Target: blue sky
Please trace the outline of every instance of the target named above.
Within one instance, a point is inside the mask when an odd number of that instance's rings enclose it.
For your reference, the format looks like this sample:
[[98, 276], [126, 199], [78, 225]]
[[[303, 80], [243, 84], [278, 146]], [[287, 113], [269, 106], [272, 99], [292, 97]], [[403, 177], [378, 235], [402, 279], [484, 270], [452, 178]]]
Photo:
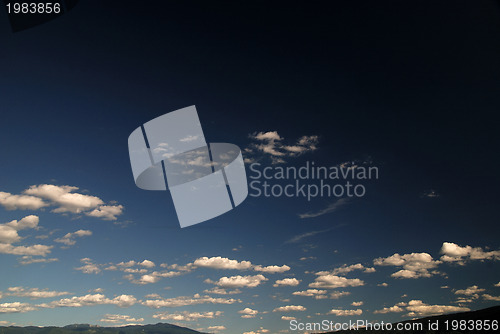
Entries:
[[[133, 5], [79, 4], [75, 9], [48, 24], [13, 34], [0, 13], [1, 146], [0, 217], [0, 325], [59, 325], [89, 323], [104, 326], [169, 322], [208, 332], [233, 333], [286, 333], [291, 319], [303, 322], [356, 320], [391, 321], [495, 306], [500, 302], [500, 252], [497, 204], [499, 183], [497, 149], [498, 134], [491, 120], [500, 104], [497, 92], [500, 69], [498, 58], [498, 7], [487, 0], [476, 5], [458, 2], [453, 9], [438, 3], [423, 23], [417, 19], [425, 7], [357, 8], [339, 4], [335, 14], [312, 8], [291, 7], [275, 22], [279, 8], [238, 7], [170, 4], [139, 15]], [[135, 128], [159, 115], [195, 104], [208, 142], [229, 142], [241, 147], [251, 177], [250, 163], [259, 162], [261, 167], [300, 167], [313, 162], [318, 166], [349, 168], [378, 167], [379, 179], [355, 181], [366, 186], [366, 195], [358, 198], [248, 197], [238, 208], [206, 222], [181, 230], [169, 192], [144, 191], [134, 186], [126, 139]], [[329, 16], [332, 22], [313, 19]], [[269, 180], [284, 186], [287, 181]]]

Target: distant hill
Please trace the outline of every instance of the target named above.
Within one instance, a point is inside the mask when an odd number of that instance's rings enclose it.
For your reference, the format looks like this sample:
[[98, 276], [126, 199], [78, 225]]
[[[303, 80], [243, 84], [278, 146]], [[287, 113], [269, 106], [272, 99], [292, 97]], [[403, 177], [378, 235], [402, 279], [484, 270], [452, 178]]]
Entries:
[[[500, 330], [500, 306], [493, 307], [480, 310], [429, 317], [413, 320], [404, 321], [398, 323], [407, 324], [412, 324], [421, 323], [423, 330], [405, 330], [399, 331], [395, 330], [397, 322], [393, 324], [393, 330], [358, 330], [346, 330], [324, 333], [323, 334], [333, 333], [338, 334], [358, 332], [365, 333], [375, 333], [382, 334], [389, 333], [394, 334], [399, 333], [403, 334], [420, 333], [418, 334], [427, 333], [437, 334], [446, 333], [474, 333], [474, 331], [468, 329], [460, 330], [459, 327], [456, 331], [452, 327], [452, 321], [466, 321], [468, 325], [468, 320], [490, 320], [490, 325], [493, 320], [497, 320]], [[439, 330], [429, 330], [429, 323], [439, 323]], [[490, 333], [500, 332], [497, 330], [493, 330], [491, 329], [487, 331], [484, 330], [475, 332]], [[445, 321], [448, 321], [448, 330], [446, 330]]]
[[146, 334], [206, 334], [194, 330], [169, 324], [159, 323], [152, 325], [143, 325], [119, 327], [102, 327], [85, 324], [76, 324], [63, 327], [36, 327], [32, 326], [24, 327], [11, 326], [7, 327], [0, 327], [0, 334], [87, 334], [133, 334], [137, 333]]

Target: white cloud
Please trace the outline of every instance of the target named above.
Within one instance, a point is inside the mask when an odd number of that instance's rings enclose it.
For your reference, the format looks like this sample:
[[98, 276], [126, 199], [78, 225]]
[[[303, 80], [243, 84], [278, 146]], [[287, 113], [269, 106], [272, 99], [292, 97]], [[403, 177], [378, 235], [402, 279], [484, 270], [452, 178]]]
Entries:
[[267, 278], [260, 274], [252, 276], [252, 275], [245, 276], [237, 275], [238, 276], [224, 277], [220, 278], [218, 281], [214, 282], [210, 280], [207, 280], [204, 282], [213, 284], [223, 288], [241, 288], [245, 287], [249, 288], [253, 288], [261, 284], [262, 282], [267, 281]]
[[50, 200], [53, 204], [59, 207], [53, 210], [55, 212], [65, 212], [80, 213], [87, 210], [96, 208], [96, 207], [105, 203], [99, 198], [95, 196], [81, 194], [72, 192], [79, 189], [78, 187], [70, 186], [59, 186], [47, 184], [40, 185], [32, 186], [23, 192], [26, 194], [36, 196], [45, 199]]
[[300, 280], [299, 280], [295, 278], [283, 278], [285, 279], [277, 280], [276, 280], [275, 284], [273, 284], [274, 287], [285, 286], [296, 286], [300, 284]]
[[380, 266], [394, 266], [404, 268], [390, 275], [395, 278], [411, 278], [430, 277], [434, 274], [439, 273], [436, 271], [428, 271], [438, 266], [442, 261], [433, 260], [432, 256], [427, 253], [414, 253], [401, 255], [397, 253], [386, 258], [377, 258], [374, 260], [374, 264]]
[[183, 296], [171, 298], [159, 299], [150, 299], [141, 303], [144, 305], [152, 308], [171, 307], [177, 307], [194, 305], [203, 304], [233, 304], [242, 301], [238, 299], [226, 298], [216, 298], [209, 296], [202, 296], [196, 293], [193, 297]]
[[335, 291], [330, 293], [330, 299], [340, 299], [338, 298], [343, 297], [351, 294], [350, 292], [344, 291]]
[[5, 209], [10, 210], [37, 210], [41, 208], [50, 205], [39, 198], [34, 196], [22, 195], [14, 195], [10, 193], [6, 192], [0, 192], [0, 203]]
[[221, 331], [226, 330], [226, 327], [221, 325], [212, 325], [214, 326], [210, 326], [206, 329], [209, 331], [215, 333], [219, 333]]
[[362, 301], [358, 301], [360, 302], [352, 302], [351, 305], [355, 307], [361, 306], [365, 303]]
[[285, 321], [287, 321], [296, 320], [296, 319], [295, 317], [287, 316], [282, 316], [281, 319]]
[[33, 299], [46, 298], [51, 298], [71, 294], [68, 292], [60, 291], [49, 291], [48, 289], [44, 289], [40, 290], [41, 289], [35, 288], [28, 289], [21, 287], [9, 287], [5, 295], [9, 296], [26, 297]]
[[195, 260], [193, 264], [198, 267], [201, 267], [217, 269], [229, 269], [246, 270], [252, 268], [252, 263], [248, 261], [243, 261], [239, 262], [239, 261], [221, 257], [217, 256], [218, 257], [212, 257], [210, 258], [206, 257], [202, 257]]
[[224, 313], [222, 311], [198, 312], [191, 312], [185, 311], [178, 313], [158, 313], [153, 315], [152, 317], [158, 319], [162, 320], [185, 321], [197, 321], [200, 319], [213, 319], [220, 316]]
[[102, 205], [97, 208], [91, 211], [86, 213], [86, 215], [94, 217], [101, 218], [104, 220], [117, 220], [117, 216], [121, 215], [123, 213], [124, 207], [123, 205]]
[[87, 258], [84, 258], [79, 261], [85, 264], [81, 267], [75, 268], [77, 270], [81, 271], [86, 274], [97, 274], [101, 272], [101, 270], [98, 264], [93, 263], [91, 259]]
[[12, 326], [16, 324], [8, 321], [3, 320], [1, 321], [0, 322], [0, 326]]
[[10, 244], [4, 244], [0, 243], [0, 253], [16, 255], [31, 256], [46, 256], [51, 250], [54, 246], [50, 246], [42, 245], [38, 244], [29, 246], [14, 246]]
[[9, 210], [26, 209], [36, 210], [44, 207], [55, 206], [52, 212], [61, 213], [66, 213], [68, 212], [77, 214], [84, 213], [89, 216], [97, 217], [106, 220], [116, 220], [118, 215], [122, 214], [124, 209], [123, 205], [105, 204], [103, 200], [96, 196], [88, 195], [76, 192], [80, 188], [66, 185], [60, 186], [48, 184], [43, 184], [39, 185], [34, 185], [23, 191], [22, 195], [16, 195], [6, 192], [0, 192], [0, 204]]
[[48, 303], [38, 305], [39, 307], [44, 308], [69, 307], [78, 307], [100, 305], [115, 305], [119, 307], [128, 307], [132, 306], [137, 303], [137, 299], [131, 295], [121, 295], [111, 299], [102, 294], [88, 294], [84, 296], [77, 296], [69, 298], [62, 299]]
[[92, 236], [92, 231], [88, 230], [79, 230], [73, 233], [68, 233], [62, 237], [54, 240], [56, 242], [65, 244], [66, 246], [70, 246], [76, 244], [76, 242], [75, 238], [78, 237]]
[[37, 244], [26, 246], [17, 246], [11, 245], [22, 240], [21, 236], [19, 236], [18, 231], [26, 229], [38, 229], [39, 217], [34, 215], [29, 215], [18, 221], [14, 220], [4, 224], [0, 224], [0, 253], [27, 256], [46, 256], [54, 246], [49, 246]]
[[316, 212], [312, 212], [300, 214], [298, 215], [300, 219], [309, 218], [314, 218], [320, 216], [337, 211], [337, 210], [349, 202], [347, 198], [342, 198], [328, 205], [327, 207]]
[[406, 306], [406, 304], [402, 304], [404, 305], [395, 305], [390, 307], [386, 307], [380, 310], [377, 310], [372, 313], [376, 314], [380, 314], [395, 313], [400, 313], [405, 311], [405, 309], [400, 306]]
[[484, 294], [482, 297], [486, 300], [491, 301], [495, 301], [500, 302], [500, 296], [493, 296], [488, 294]]
[[376, 285], [382, 287], [385, 287], [389, 286], [389, 284], [385, 282], [381, 283]]
[[459, 312], [463, 312], [470, 311], [470, 309], [466, 307], [451, 306], [441, 305], [429, 305], [424, 303], [420, 300], [411, 300], [406, 307], [407, 311], [409, 311], [409, 316], [421, 316], [419, 317], [425, 316], [438, 315], [448, 313]]
[[292, 157], [296, 157], [309, 152], [316, 151], [319, 140], [319, 136], [304, 136], [295, 141], [295, 143], [287, 144], [284, 143], [284, 139], [279, 135], [277, 131], [264, 132], [254, 133], [248, 136], [254, 141], [244, 150], [247, 162], [253, 162], [258, 160], [264, 156], [270, 157], [272, 163], [285, 163], [284, 158]]
[[253, 310], [253, 309], [246, 307], [248, 308], [246, 308], [237, 312], [240, 314], [242, 314], [241, 318], [254, 318], [259, 312], [257, 310]]
[[355, 287], [364, 285], [364, 281], [356, 278], [352, 279], [349, 279], [345, 277], [328, 274], [316, 274], [319, 276], [315, 280], [315, 282], [309, 284], [309, 287], [313, 288], [326, 289], [333, 289], [343, 287], [348, 287], [350, 286]]
[[304, 306], [300, 305], [287, 305], [289, 306], [285, 306], [279, 307], [274, 309], [273, 312], [288, 312], [301, 311], [305, 311], [307, 310]]
[[494, 287], [500, 287], [500, 282], [499, 282], [495, 284], [494, 283]]
[[326, 314], [332, 314], [338, 316], [349, 316], [360, 315], [364, 312], [360, 309], [352, 310], [333, 309], [332, 309]]
[[128, 324], [135, 323], [144, 322], [144, 318], [135, 318], [128, 315], [110, 314], [106, 314], [103, 318], [98, 321], [107, 323], [116, 324], [121, 324], [125, 323]]
[[147, 268], [151, 268], [155, 267], [155, 263], [153, 261], [147, 260], [146, 259], [144, 260], [140, 263], [139, 264], [139, 265]]
[[328, 291], [326, 290], [310, 289], [303, 291], [298, 291], [291, 293], [293, 294], [291, 295], [312, 297], [316, 299], [324, 299], [328, 298], [326, 294], [327, 294]]
[[494, 251], [485, 251], [480, 247], [476, 247], [474, 248], [468, 245], [463, 247], [456, 244], [448, 242], [444, 242], [441, 248], [441, 261], [446, 262], [455, 262], [462, 265], [466, 262], [472, 260], [500, 260], [500, 250]]
[[271, 274], [278, 273], [282, 273], [290, 270], [291, 269], [289, 266], [285, 265], [280, 266], [272, 265], [273, 266], [268, 266], [264, 267], [260, 266], [255, 266], [254, 269], [256, 271], [263, 272]]
[[3, 313], [22, 313], [30, 311], [36, 310], [36, 308], [30, 304], [26, 303], [17, 302], [14, 302], [10, 303], [4, 303], [0, 304], [0, 314]]
[[227, 295], [238, 294], [242, 292], [241, 290], [237, 289], [233, 290], [229, 290], [223, 289], [219, 287], [213, 287], [213, 288], [205, 290], [204, 291], [205, 293], [209, 293], [223, 295]]
[[370, 267], [366, 267], [361, 264], [362, 263], [359, 263], [351, 265], [348, 266], [345, 264], [342, 266], [334, 269], [330, 272], [322, 271], [324, 272], [319, 272], [316, 274], [321, 275], [329, 274], [336, 275], [341, 275], [346, 274], [352, 272], [356, 270], [361, 270], [365, 272], [366, 273], [370, 273], [375, 271], [375, 269]]
[[479, 297], [479, 293], [483, 292], [486, 290], [480, 288], [476, 285], [472, 286], [471, 286], [465, 289], [457, 290], [454, 293], [457, 295], [462, 295], [469, 296], [475, 299], [476, 299]]

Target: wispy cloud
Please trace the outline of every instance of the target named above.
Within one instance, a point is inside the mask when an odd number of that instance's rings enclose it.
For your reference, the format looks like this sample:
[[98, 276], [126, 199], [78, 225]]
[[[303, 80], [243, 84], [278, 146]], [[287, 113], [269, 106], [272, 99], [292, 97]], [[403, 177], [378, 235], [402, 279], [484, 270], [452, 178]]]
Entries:
[[300, 214], [298, 215], [301, 219], [318, 217], [326, 214], [335, 212], [337, 210], [341, 207], [348, 203], [349, 200], [345, 198], [340, 198], [342, 199], [339, 199], [335, 202], [328, 205], [327, 207], [316, 212], [312, 212]]

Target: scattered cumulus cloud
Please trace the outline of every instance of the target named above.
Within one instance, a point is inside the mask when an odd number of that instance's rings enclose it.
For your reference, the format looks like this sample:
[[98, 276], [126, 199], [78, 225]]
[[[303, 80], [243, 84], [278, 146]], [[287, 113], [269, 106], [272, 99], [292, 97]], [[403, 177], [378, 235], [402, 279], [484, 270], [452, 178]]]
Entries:
[[299, 156], [317, 150], [317, 146], [319, 141], [319, 137], [314, 135], [310, 136], [303, 136], [291, 143], [287, 143], [284, 138], [279, 135], [277, 131], [270, 131], [266, 132], [256, 132], [248, 136], [252, 141], [248, 147], [244, 149], [245, 162], [250, 163], [262, 160], [266, 157], [270, 159], [273, 164], [286, 163], [285, 159]]
[[46, 207], [55, 207], [51, 212], [60, 213], [84, 214], [88, 216], [100, 218], [104, 220], [116, 220], [118, 216], [123, 213], [124, 207], [121, 205], [109, 203], [107, 204], [99, 197], [76, 192], [80, 188], [73, 186], [65, 185], [61, 186], [49, 184], [42, 184], [38, 185], [32, 185], [21, 194], [17, 195], [6, 192], [0, 192], [0, 205], [9, 210], [37, 210]]
[[295, 278], [283, 278], [285, 279], [277, 280], [276, 280], [275, 284], [273, 284], [274, 287], [285, 286], [296, 286], [300, 284], [300, 280], [299, 280]]
[[90, 236], [92, 235], [92, 231], [88, 230], [79, 230], [73, 233], [68, 233], [62, 237], [54, 240], [56, 242], [65, 244], [67, 246], [71, 246], [75, 244], [76, 244], [76, 242], [75, 238], [79, 238], [83, 237]]
[[300, 305], [290, 305], [286, 306], [282, 306], [274, 309], [273, 312], [292, 312], [301, 311], [305, 311], [307, 310], [304, 306]]

